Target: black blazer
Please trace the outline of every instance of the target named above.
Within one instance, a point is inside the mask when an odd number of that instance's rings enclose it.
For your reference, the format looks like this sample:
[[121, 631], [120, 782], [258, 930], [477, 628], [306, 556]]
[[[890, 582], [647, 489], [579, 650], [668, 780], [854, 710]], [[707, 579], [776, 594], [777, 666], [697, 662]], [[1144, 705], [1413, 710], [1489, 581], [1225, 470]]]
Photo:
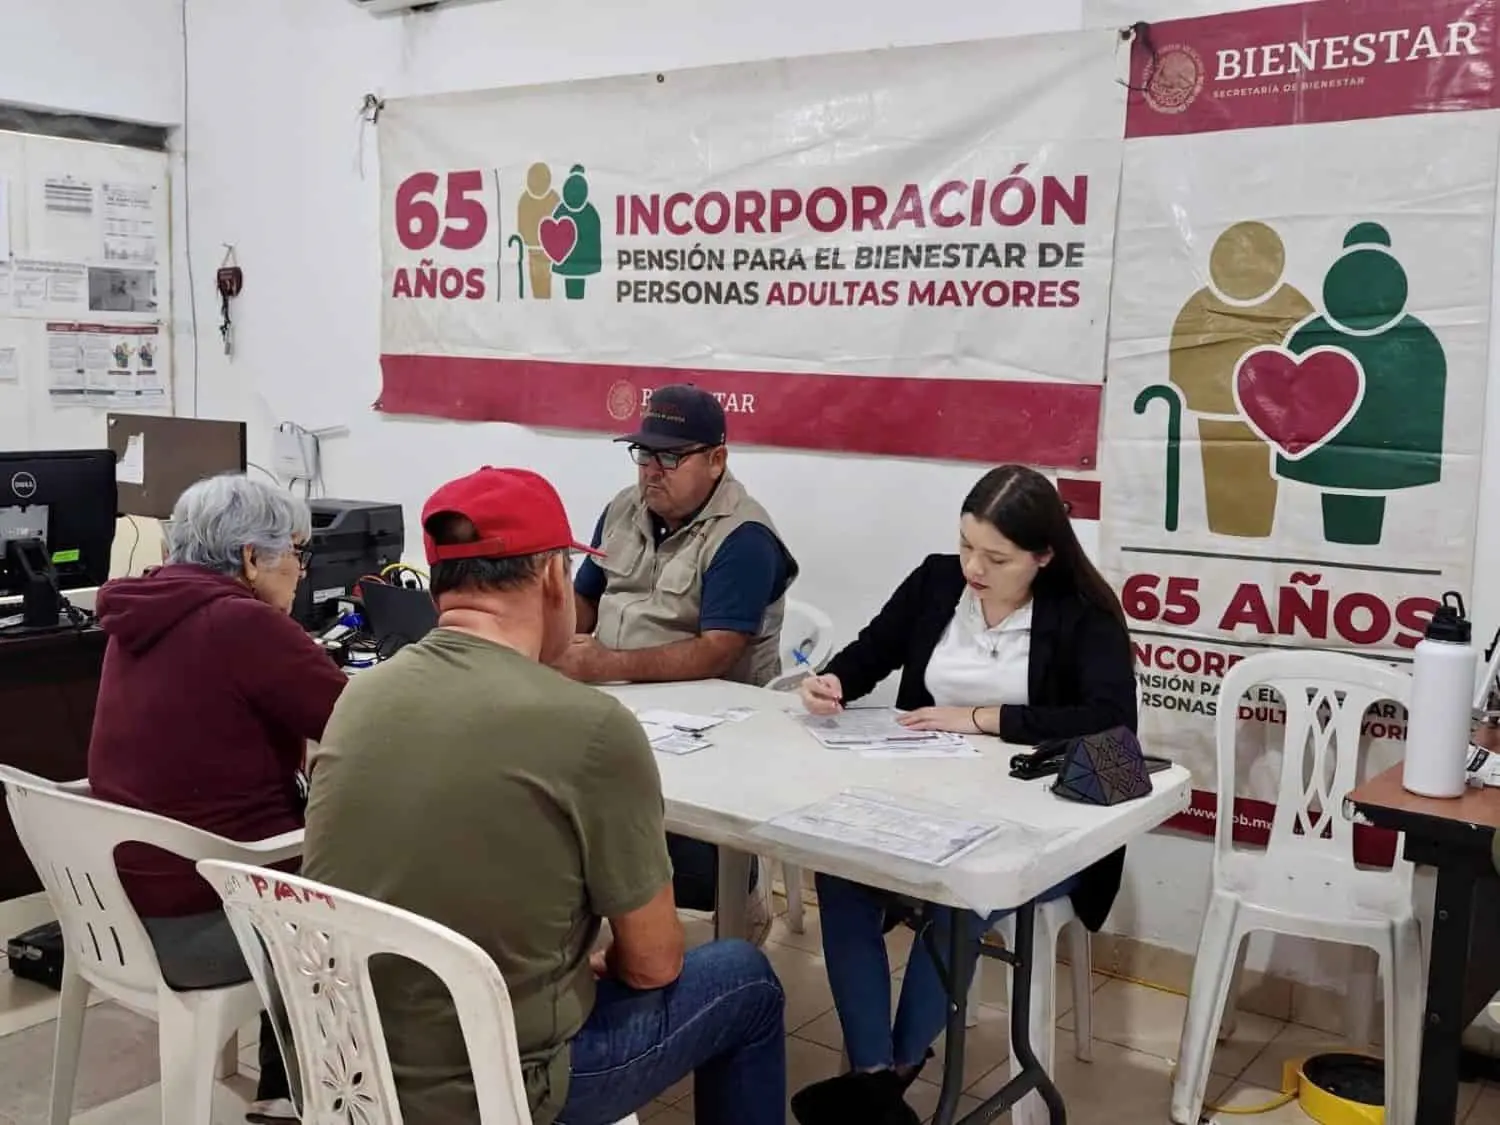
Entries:
[[[1033, 745], [1051, 739], [1087, 735], [1122, 725], [1134, 730], [1137, 724], [1135, 675], [1129, 635], [1115, 616], [1077, 597], [1051, 595], [1039, 589], [1034, 592], [1028, 676], [1028, 706], [1003, 706], [999, 733], [1005, 742]], [[931, 555], [905, 579], [871, 623], [823, 669], [839, 678], [846, 703], [861, 698], [897, 669], [901, 669], [896, 706], [908, 711], [934, 705], [925, 682], [927, 666], [957, 607], [966, 584], [957, 555]], [[1121, 883], [1124, 848], [1086, 870], [1072, 898], [1077, 917], [1091, 930], [1098, 930], [1108, 915]], [[1038, 799], [1059, 800], [1039, 792]]]

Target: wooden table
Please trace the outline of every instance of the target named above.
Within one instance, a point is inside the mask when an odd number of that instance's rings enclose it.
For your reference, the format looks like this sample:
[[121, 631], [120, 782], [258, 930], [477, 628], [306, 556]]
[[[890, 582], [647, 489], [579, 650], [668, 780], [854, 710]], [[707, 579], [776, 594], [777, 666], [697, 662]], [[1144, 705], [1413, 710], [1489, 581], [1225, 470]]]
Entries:
[[1395, 766], [1351, 791], [1346, 804], [1370, 824], [1404, 833], [1404, 857], [1412, 863], [1436, 869], [1437, 878], [1423, 1031], [1416, 1125], [1454, 1125], [1463, 1054], [1461, 1039], [1465, 1029], [1500, 990], [1500, 879], [1491, 856], [1494, 837], [1500, 826], [1500, 789], [1469, 789], [1462, 797], [1448, 800], [1425, 798], [1406, 792], [1401, 785], [1401, 766]]

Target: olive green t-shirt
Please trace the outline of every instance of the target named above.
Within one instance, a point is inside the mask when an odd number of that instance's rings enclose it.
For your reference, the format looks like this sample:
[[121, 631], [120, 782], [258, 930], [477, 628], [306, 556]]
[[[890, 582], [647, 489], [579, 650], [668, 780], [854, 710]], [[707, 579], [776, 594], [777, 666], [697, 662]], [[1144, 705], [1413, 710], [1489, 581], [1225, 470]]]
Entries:
[[[570, 1042], [591, 1012], [596, 988], [587, 959], [601, 919], [644, 907], [670, 880], [659, 775], [648, 741], [630, 711], [602, 692], [580, 685], [506, 647], [452, 630], [438, 628], [388, 662], [354, 677], [338, 702], [313, 760], [302, 872], [308, 877], [415, 912], [470, 937], [496, 961], [511, 995], [529, 1102], [537, 1125], [550, 1124], [566, 1100]], [[372, 978], [407, 1125], [446, 1125], [477, 1120], [470, 1064], [447, 990], [434, 975], [407, 960], [373, 959]]]

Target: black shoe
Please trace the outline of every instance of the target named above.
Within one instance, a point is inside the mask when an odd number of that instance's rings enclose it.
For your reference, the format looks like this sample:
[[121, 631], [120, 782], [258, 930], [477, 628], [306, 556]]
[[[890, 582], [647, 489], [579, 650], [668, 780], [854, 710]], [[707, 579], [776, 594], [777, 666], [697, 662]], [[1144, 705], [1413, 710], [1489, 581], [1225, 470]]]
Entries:
[[873, 1072], [852, 1072], [808, 1086], [793, 1096], [791, 1104], [792, 1111], [800, 1125], [919, 1125], [920, 1118], [902, 1097], [910, 1082], [890, 1069]]
[[928, 1062], [935, 1057], [935, 1051], [930, 1047], [925, 1053], [923, 1060], [919, 1065], [908, 1074], [900, 1078], [900, 1088], [903, 1094], [917, 1079]]

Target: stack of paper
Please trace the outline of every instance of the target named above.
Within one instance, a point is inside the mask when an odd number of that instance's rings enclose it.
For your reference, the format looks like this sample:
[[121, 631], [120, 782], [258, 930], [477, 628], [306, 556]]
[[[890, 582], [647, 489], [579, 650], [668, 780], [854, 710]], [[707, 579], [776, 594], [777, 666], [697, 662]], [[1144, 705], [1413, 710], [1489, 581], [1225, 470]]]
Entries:
[[857, 752], [863, 757], [880, 758], [931, 758], [976, 757], [978, 753], [963, 736], [947, 732], [913, 730], [898, 723], [900, 712], [889, 708], [853, 708], [828, 716], [802, 716], [802, 722], [815, 739], [830, 749]]
[[717, 716], [703, 716], [663, 709], [644, 709], [636, 712], [636, 716], [641, 723], [661, 726], [692, 734], [703, 734], [725, 720]]
[[657, 723], [642, 721], [641, 725], [654, 751], [674, 755], [686, 755], [706, 748], [711, 744], [695, 734]]

